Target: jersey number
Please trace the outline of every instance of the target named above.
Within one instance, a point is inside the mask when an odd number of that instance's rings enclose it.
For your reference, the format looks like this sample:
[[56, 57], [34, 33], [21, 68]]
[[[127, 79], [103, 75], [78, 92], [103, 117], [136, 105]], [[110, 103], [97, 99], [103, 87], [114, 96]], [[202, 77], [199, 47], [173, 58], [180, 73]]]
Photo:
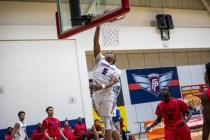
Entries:
[[173, 113], [169, 113], [168, 115], [167, 113], [167, 120], [174, 120], [174, 114]]
[[107, 68], [104, 68], [102, 72], [103, 75], [107, 75], [106, 74], [108, 70]]

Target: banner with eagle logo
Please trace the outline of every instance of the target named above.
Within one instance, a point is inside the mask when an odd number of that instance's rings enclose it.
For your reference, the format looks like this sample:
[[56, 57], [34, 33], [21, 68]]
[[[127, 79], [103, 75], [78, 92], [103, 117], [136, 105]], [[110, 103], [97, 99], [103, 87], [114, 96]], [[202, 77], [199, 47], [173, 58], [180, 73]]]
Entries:
[[158, 101], [162, 100], [161, 89], [165, 86], [169, 86], [172, 92], [170, 97], [181, 98], [181, 95], [179, 83], [177, 71], [177, 67], [164, 67], [162, 68], [156, 68], [140, 69], [130, 70], [126, 70], [128, 82], [129, 92], [130, 92], [131, 104], [135, 104], [151, 102]]

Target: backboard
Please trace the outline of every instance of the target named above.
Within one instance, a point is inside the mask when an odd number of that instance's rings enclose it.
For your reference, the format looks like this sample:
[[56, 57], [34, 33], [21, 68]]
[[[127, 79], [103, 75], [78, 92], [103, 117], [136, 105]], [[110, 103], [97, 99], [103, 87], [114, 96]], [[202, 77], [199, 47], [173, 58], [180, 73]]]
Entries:
[[56, 17], [57, 34], [59, 39], [63, 39], [74, 35], [94, 27], [98, 25], [109, 21], [116, 18], [117, 17], [124, 15], [130, 10], [129, 1], [130, 0], [56, 0], [57, 6], [57, 11], [55, 15]]

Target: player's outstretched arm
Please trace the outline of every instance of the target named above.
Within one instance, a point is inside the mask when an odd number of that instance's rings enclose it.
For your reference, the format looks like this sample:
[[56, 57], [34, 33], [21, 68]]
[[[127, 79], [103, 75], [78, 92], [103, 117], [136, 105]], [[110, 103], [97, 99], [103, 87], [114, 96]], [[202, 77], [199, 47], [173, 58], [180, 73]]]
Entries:
[[189, 109], [185, 112], [185, 113], [187, 117], [186, 116], [185, 120], [182, 121], [183, 126], [184, 125], [189, 121], [192, 116], [192, 114]]
[[94, 39], [94, 50], [93, 48], [94, 54], [95, 59], [96, 58], [98, 54], [99, 54], [101, 50], [100, 51], [99, 37], [100, 33], [100, 29], [97, 25], [95, 32]]
[[147, 126], [146, 130], [148, 133], [150, 129], [155, 126], [161, 122], [162, 118], [161, 116], [156, 117], [158, 118], [152, 123], [154, 124], [151, 124], [148, 128]]

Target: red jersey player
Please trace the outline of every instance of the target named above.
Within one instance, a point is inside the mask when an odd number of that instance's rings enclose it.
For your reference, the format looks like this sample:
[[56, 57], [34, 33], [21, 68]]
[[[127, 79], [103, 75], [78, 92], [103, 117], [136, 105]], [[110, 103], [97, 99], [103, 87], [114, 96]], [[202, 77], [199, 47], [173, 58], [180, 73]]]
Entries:
[[75, 124], [74, 129], [74, 133], [75, 135], [80, 137], [80, 139], [86, 139], [84, 138], [89, 137], [89, 134], [87, 132], [86, 126], [83, 122], [82, 124], [82, 118], [80, 117], [78, 117], [78, 122]]
[[205, 83], [208, 85], [208, 89], [202, 93], [201, 97], [201, 101], [203, 109], [202, 112], [203, 110], [203, 125], [202, 132], [203, 130], [202, 140], [208, 140], [208, 139], [210, 132], [210, 62], [205, 65], [206, 69], [205, 75], [204, 80], [205, 78]]
[[[147, 132], [148, 131], [153, 127], [157, 125], [157, 124], [161, 122], [162, 118], [164, 118], [165, 130], [165, 140], [191, 140], [190, 130], [186, 123], [190, 119], [192, 115], [190, 111], [188, 110], [188, 106], [184, 101], [174, 98], [170, 98], [171, 91], [169, 87], [163, 87], [161, 91], [162, 91], [163, 101], [160, 102], [157, 107], [156, 110], [157, 119], [155, 120], [153, 124], [146, 128]], [[185, 115], [186, 113], [187, 117], [185, 119]]]
[[8, 127], [7, 129], [7, 133], [4, 137], [4, 140], [12, 140], [12, 130], [13, 128], [12, 127]]
[[42, 124], [40, 123], [37, 124], [37, 129], [32, 132], [32, 136], [31, 140], [45, 140], [46, 139], [45, 136], [44, 130], [42, 128]]
[[95, 121], [94, 119], [94, 124], [93, 124], [91, 132], [92, 131], [93, 132], [95, 140], [99, 140], [99, 139], [104, 137], [104, 131], [103, 133], [104, 130], [100, 124], [99, 123], [98, 119], [96, 119]]
[[64, 140], [68, 140], [64, 135], [60, 128], [61, 124], [60, 124], [59, 120], [53, 117], [54, 111], [53, 106], [52, 108], [51, 106], [47, 108], [46, 111], [48, 115], [48, 117], [47, 118], [43, 120], [42, 127], [45, 132], [45, 135], [48, 140], [61, 140], [61, 137], [59, 136], [62, 136]]
[[69, 126], [68, 120], [65, 120], [64, 124], [64, 128], [62, 128], [62, 130], [66, 138], [68, 138], [70, 140], [76, 140], [80, 137], [79, 136], [75, 136], [73, 133], [73, 131], [71, 127], [72, 126]]

